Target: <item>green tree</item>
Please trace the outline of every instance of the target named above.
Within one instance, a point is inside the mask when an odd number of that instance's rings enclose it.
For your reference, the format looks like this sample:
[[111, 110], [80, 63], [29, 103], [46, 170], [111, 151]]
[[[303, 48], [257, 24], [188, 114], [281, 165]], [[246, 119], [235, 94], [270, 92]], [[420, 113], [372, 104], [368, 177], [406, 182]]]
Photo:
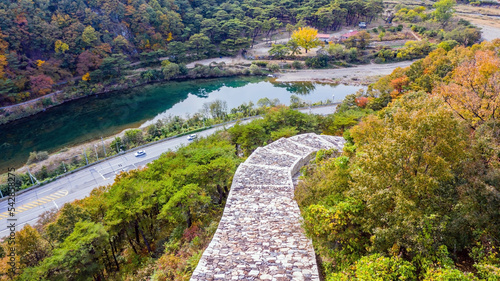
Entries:
[[200, 33], [199, 33], [192, 35], [189, 39], [188, 43], [188, 47], [193, 51], [198, 59], [202, 59], [206, 57], [206, 53], [207, 54], [209, 49], [211, 49], [210, 42], [210, 38], [205, 35], [206, 34]]
[[[457, 192], [451, 184], [460, 162], [464, 157], [466, 134], [465, 127], [456, 119], [440, 97], [429, 98], [425, 93], [411, 93], [399, 99], [391, 106], [381, 112], [380, 117], [369, 116], [357, 127], [350, 130], [357, 147], [357, 155], [351, 175], [353, 181], [350, 195], [365, 202], [366, 208], [362, 228], [373, 235], [372, 239], [375, 249], [386, 253], [396, 243], [402, 251], [411, 251], [410, 255], [433, 256], [436, 243], [444, 243], [443, 238], [448, 230], [444, 227], [449, 221], [451, 216], [447, 210], [452, 210]], [[432, 240], [422, 240], [418, 238], [423, 230]], [[384, 221], [390, 221], [389, 225]]]
[[210, 199], [197, 184], [190, 184], [185, 186], [184, 186], [170, 198], [166, 205], [164, 205], [159, 215], [159, 219], [164, 219], [173, 224], [186, 223], [188, 228], [189, 228], [194, 220], [198, 219], [202, 212], [206, 204], [210, 203]]
[[126, 56], [122, 54], [114, 54], [111, 56], [103, 59], [99, 69], [101, 73], [100, 77], [94, 77], [97, 75], [91, 73], [91, 80], [95, 81], [99, 81], [105, 78], [112, 78], [119, 77], [122, 75], [124, 68], [130, 63], [126, 60]]
[[[40, 278], [49, 278], [49, 280], [87, 280], [91, 276], [96, 279], [103, 278], [102, 271], [104, 267], [103, 263], [99, 262], [99, 258], [104, 255], [104, 248], [107, 243], [109, 236], [103, 225], [90, 222], [85, 221], [76, 223], [73, 233], [65, 239], [63, 243], [58, 248], [54, 249], [52, 256], [44, 260], [39, 266], [35, 268], [37, 275], [31, 275]], [[33, 274], [33, 272], [27, 272], [25, 275]]]
[[290, 50], [286, 45], [282, 44], [273, 44], [270, 50], [268, 51], [269, 55], [273, 56], [276, 59], [282, 59], [288, 55], [289, 55], [290, 51]]
[[295, 40], [289, 40], [286, 45], [289, 50], [292, 57], [295, 57], [296, 55], [301, 53], [300, 51], [300, 47], [297, 41]]
[[432, 6], [436, 9], [432, 12], [432, 14], [433, 18], [440, 23], [443, 27], [447, 25], [449, 21], [452, 17], [455, 11], [454, 7], [456, 4], [456, 0], [441, 0], [437, 2]]
[[82, 34], [82, 39], [86, 44], [88, 46], [94, 46], [94, 44], [98, 42], [99, 38], [99, 33], [95, 31], [95, 29], [91, 26], [87, 26], [84, 30]]
[[175, 77], [180, 74], [180, 68], [178, 64], [169, 62], [168, 60], [164, 60], [163, 62], [162, 60], [162, 71], [165, 79], [168, 80], [169, 80]]

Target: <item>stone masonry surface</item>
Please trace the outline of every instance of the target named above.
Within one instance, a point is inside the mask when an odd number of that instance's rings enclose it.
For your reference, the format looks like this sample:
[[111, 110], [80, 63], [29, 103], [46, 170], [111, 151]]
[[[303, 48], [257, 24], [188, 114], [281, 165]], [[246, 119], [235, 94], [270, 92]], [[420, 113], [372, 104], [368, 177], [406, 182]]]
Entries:
[[317, 265], [311, 241], [306, 237], [301, 227], [301, 219], [299, 207], [293, 199], [294, 191], [292, 176], [313, 157], [317, 150], [334, 148], [341, 150], [346, 140], [340, 137], [311, 134], [304, 134], [288, 138], [278, 140], [263, 148], [258, 149], [237, 169], [221, 220], [212, 240], [202, 256], [191, 278], [192, 281], [221, 280], [319, 280]]

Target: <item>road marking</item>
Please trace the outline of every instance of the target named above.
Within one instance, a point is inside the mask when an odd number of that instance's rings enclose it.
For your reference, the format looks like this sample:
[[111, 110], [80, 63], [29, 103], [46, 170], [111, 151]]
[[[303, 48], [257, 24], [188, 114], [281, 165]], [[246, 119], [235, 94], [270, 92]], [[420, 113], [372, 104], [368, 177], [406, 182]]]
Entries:
[[[22, 212], [26, 211], [40, 205], [42, 205], [52, 201], [55, 204], [54, 200], [65, 196], [69, 193], [68, 192], [67, 190], [61, 190], [49, 195], [42, 198], [25, 204], [19, 207], [15, 207], [16, 210], [15, 213], [18, 214]], [[0, 219], [3, 219], [9, 217], [9, 212], [4, 212], [0, 214]]]

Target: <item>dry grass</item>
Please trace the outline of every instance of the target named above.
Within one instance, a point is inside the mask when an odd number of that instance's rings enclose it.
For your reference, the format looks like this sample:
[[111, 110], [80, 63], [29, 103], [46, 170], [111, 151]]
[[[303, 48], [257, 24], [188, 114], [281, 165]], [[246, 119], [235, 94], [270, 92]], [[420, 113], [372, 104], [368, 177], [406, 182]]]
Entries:
[[500, 6], [479, 6], [461, 5], [457, 5], [456, 7], [456, 11], [460, 13], [474, 14], [478, 14], [494, 16], [500, 16]]

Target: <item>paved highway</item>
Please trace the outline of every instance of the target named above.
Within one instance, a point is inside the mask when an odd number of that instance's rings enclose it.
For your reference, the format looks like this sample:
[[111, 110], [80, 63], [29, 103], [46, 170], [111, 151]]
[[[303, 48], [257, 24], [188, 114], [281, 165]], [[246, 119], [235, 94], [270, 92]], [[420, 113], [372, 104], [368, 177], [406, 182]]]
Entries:
[[[7, 200], [0, 202], [0, 237], [4, 237], [10, 234], [9, 226], [14, 222], [16, 231], [21, 229], [26, 224], [34, 224], [42, 213], [48, 210], [56, 208], [58, 209], [65, 203], [84, 198], [89, 195], [94, 188], [105, 185], [112, 184], [116, 175], [120, 172], [138, 168], [144, 166], [148, 163], [159, 158], [161, 154], [169, 150], [175, 150], [181, 146], [189, 143], [186, 136], [184, 136], [152, 144], [142, 149], [131, 150], [121, 155], [104, 161], [58, 179], [50, 183], [23, 193], [16, 196], [14, 206], [16, 211], [15, 216], [10, 216], [8, 210], [10, 201]], [[329, 106], [309, 109], [303, 109], [299, 111], [307, 113], [324, 114], [329, 114], [334, 112], [336, 106]], [[223, 129], [223, 126], [206, 130], [198, 133], [199, 136], [208, 136], [219, 130]], [[137, 157], [134, 155], [137, 150], [146, 150], [146, 155]], [[226, 128], [232, 126], [226, 124]]]

